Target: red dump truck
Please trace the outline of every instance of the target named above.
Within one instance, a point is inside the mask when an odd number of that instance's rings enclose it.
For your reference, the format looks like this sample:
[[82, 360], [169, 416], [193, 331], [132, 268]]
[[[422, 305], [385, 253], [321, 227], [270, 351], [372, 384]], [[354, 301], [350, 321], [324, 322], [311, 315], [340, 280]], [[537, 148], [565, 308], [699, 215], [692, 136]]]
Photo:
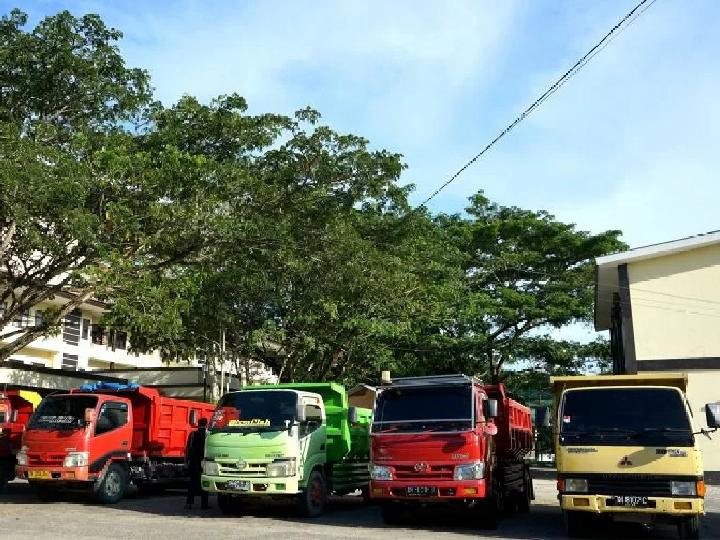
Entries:
[[424, 504], [457, 503], [478, 510], [478, 522], [484, 528], [496, 528], [498, 513], [502, 510], [528, 511], [533, 494], [531, 478], [524, 457], [532, 448], [533, 435], [530, 409], [508, 397], [502, 384], [486, 385], [476, 378], [463, 375], [448, 375], [394, 379], [391, 384], [382, 388], [376, 400], [371, 437], [371, 497], [381, 502], [383, 519], [390, 524], [401, 522], [410, 508]]
[[156, 389], [110, 383], [100, 383], [73, 390], [68, 393], [48, 396], [42, 401], [29, 421], [22, 439], [22, 447], [17, 456], [17, 476], [28, 480], [42, 500], [54, 500], [62, 491], [79, 490], [91, 492], [100, 503], [115, 503], [123, 497], [129, 484], [133, 483], [140, 488], [187, 479], [184, 455], [187, 437], [201, 418], [211, 419], [214, 405], [162, 396]]
[[23, 390], [0, 391], [0, 492], [4, 488], [5, 484], [14, 479], [16, 462], [15, 455], [21, 448], [21, 439], [27, 423], [33, 411], [42, 398], [35, 392]]

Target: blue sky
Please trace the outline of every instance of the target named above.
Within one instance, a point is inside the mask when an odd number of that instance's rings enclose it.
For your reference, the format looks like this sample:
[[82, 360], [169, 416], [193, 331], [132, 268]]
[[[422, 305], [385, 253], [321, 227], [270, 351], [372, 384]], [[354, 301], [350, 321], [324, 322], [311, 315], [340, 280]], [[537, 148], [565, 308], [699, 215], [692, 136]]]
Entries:
[[[403, 181], [417, 185], [412, 201], [419, 203], [494, 136], [633, 7], [637, 0], [409, 1], [211, 1], [141, 2], [102, 1], [52, 2], [25, 0], [21, 5], [33, 20], [66, 8], [77, 14], [96, 12], [126, 35], [120, 46], [130, 64], [148, 69], [158, 95], [167, 105], [186, 92], [207, 100], [221, 93], [238, 92], [248, 99], [252, 112], [288, 113], [309, 105], [319, 110], [334, 129], [366, 136], [374, 146], [402, 153], [408, 165]], [[501, 204], [546, 210], [584, 230], [622, 229], [625, 241], [633, 247], [720, 229], [715, 204], [720, 203], [720, 91], [720, 3], [715, 0], [659, 0], [535, 113], [430, 204], [434, 211], [461, 212], [471, 194], [481, 189]], [[569, 337], [594, 334], [574, 327]], [[0, 0], [4, 13], [14, 5]]]

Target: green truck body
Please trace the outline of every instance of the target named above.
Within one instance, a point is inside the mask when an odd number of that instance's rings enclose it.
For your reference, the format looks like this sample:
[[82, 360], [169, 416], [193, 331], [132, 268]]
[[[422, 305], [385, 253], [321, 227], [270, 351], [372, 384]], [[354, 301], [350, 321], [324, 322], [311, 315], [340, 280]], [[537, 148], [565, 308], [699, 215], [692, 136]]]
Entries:
[[345, 387], [335, 383], [288, 383], [284, 384], [252, 386], [240, 391], [227, 394], [220, 400], [206, 438], [205, 457], [202, 481], [203, 489], [217, 493], [220, 509], [228, 513], [238, 513], [243, 502], [250, 496], [260, 501], [262, 497], [296, 497], [302, 514], [310, 517], [321, 514], [329, 493], [344, 494], [360, 489], [365, 493], [369, 482], [369, 428], [372, 410], [349, 407]]

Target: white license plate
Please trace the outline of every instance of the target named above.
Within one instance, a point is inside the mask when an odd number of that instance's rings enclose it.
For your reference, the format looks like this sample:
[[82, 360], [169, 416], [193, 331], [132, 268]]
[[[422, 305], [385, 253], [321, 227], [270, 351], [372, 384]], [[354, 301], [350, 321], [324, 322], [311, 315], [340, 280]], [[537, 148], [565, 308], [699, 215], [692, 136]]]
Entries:
[[241, 480], [229, 480], [226, 484], [226, 489], [230, 491], [242, 491], [247, 492], [250, 488], [250, 482]]

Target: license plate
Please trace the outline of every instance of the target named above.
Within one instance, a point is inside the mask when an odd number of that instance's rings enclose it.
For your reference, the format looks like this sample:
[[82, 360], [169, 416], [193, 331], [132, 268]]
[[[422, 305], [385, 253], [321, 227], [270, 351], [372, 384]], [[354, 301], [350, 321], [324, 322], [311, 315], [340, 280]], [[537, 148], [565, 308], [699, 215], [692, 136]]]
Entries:
[[28, 479], [50, 479], [51, 475], [50, 471], [46, 471], [42, 470], [40, 471], [28, 471]]
[[406, 489], [406, 496], [433, 496], [437, 495], [437, 488], [434, 486], [407, 486]]
[[232, 491], [249, 491], [250, 487], [250, 481], [234, 480], [229, 480], [226, 484], [226, 489]]
[[637, 507], [640, 508], [654, 507], [654, 501], [649, 501], [648, 497], [638, 496], [615, 496], [610, 498], [611, 506]]

